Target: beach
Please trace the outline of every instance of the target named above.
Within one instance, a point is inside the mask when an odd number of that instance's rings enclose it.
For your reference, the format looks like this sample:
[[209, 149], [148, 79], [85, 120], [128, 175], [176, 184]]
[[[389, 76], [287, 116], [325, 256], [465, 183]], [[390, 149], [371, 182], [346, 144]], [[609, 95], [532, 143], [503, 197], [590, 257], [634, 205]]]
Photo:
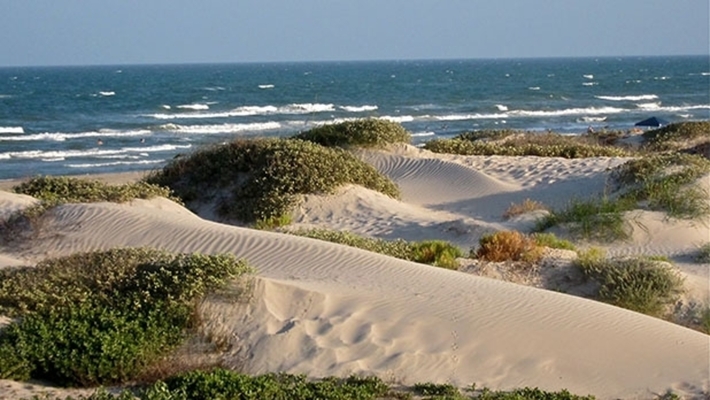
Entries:
[[[56, 207], [45, 217], [40, 234], [0, 247], [0, 268], [33, 264], [46, 258], [118, 247], [150, 246], [175, 252], [232, 253], [256, 268], [251, 298], [233, 304], [206, 301], [200, 311], [214, 334], [228, 339], [234, 350], [225, 355], [228, 365], [250, 374], [273, 372], [302, 373], [315, 377], [373, 374], [389, 382], [408, 385], [420, 382], [450, 383], [461, 388], [472, 384], [502, 391], [527, 386], [610, 399], [652, 399], [670, 390], [686, 398], [704, 398], [710, 390], [710, 341], [707, 334], [670, 322], [585, 298], [551, 290], [534, 272], [507, 275], [500, 264], [484, 268], [473, 266], [456, 271], [419, 264], [319, 240], [225, 224], [209, 215], [197, 215], [167, 199], [157, 198], [121, 204], [107, 203], [67, 204]], [[465, 156], [436, 154], [404, 143], [382, 150], [363, 150], [357, 154], [401, 187], [401, 201], [353, 184], [341, 188], [333, 195], [307, 195], [294, 214], [292, 228], [324, 228], [348, 231], [375, 238], [415, 240], [444, 239], [467, 251], [485, 234], [505, 230], [530, 231], [538, 214], [532, 212], [507, 219], [502, 216], [511, 204], [533, 199], [552, 207], [561, 207], [571, 198], [583, 198], [605, 191], [611, 169], [628, 160], [619, 156], [575, 159], [497, 156]], [[684, 302], [706, 302], [710, 294], [710, 266], [695, 261], [691, 254], [710, 239], [707, 224], [670, 219], [657, 212], [637, 210], [631, 218], [633, 231], [629, 240], [591, 246], [602, 247], [609, 256], [664, 256], [671, 260], [685, 281]], [[65, 395], [77, 391], [4, 380], [0, 382], [0, 398], [28, 397], [45, 392]], [[10, 192], [13, 180], [0, 185], [0, 218], [35, 203], [35, 198]], [[544, 260], [544, 270], [569, 281], [570, 253], [551, 252]], [[141, 172], [103, 176], [106, 181], [118, 183], [140, 179]], [[704, 177], [702, 183], [710, 188], [710, 177]]]

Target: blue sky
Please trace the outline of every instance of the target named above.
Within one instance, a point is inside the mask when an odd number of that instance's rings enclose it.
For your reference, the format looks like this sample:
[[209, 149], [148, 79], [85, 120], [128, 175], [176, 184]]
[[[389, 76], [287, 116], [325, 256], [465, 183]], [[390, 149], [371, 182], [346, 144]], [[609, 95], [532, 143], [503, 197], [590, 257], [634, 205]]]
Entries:
[[402, 59], [483, 58], [613, 56], [709, 54], [710, 50], [710, 14], [708, 0], [0, 0], [0, 66], [234, 62]]

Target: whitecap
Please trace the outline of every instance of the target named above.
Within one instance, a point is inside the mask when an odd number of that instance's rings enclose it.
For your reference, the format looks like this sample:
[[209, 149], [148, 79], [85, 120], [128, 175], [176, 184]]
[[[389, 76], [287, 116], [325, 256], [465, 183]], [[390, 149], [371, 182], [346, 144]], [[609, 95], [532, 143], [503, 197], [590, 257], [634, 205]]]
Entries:
[[199, 110], [205, 110], [209, 109], [209, 105], [205, 104], [196, 103], [192, 104], [179, 105], [176, 107], [182, 109]]
[[615, 101], [634, 101], [653, 100], [658, 99], [658, 96], [654, 94], [644, 94], [640, 95], [616, 96], [594, 96], [597, 98], [602, 100]]
[[275, 87], [273, 84], [262, 84], [257, 86], [261, 89], [271, 89]]
[[495, 107], [500, 111], [508, 111], [508, 107], [504, 105], [500, 104], [496, 104]]
[[660, 103], [656, 102], [650, 102], [648, 103], [641, 103], [637, 104], [637, 107], [641, 109], [648, 110], [657, 110], [661, 109], [661, 107]]
[[582, 85], [587, 86], [595, 86], [599, 84], [596, 82], [583, 82]]
[[113, 91], [100, 91], [99, 94], [100, 95], [105, 97], [114, 96], [115, 94], [115, 92]]
[[68, 139], [72, 139], [96, 137], [126, 137], [147, 135], [152, 132], [148, 130], [130, 130], [126, 131], [110, 130], [106, 129], [106, 130], [93, 131], [74, 133], [40, 133], [27, 135], [13, 136], [0, 136], [0, 141], [64, 141]]
[[414, 116], [381, 116], [377, 118], [379, 119], [397, 123], [410, 122], [414, 120]]
[[540, 87], [534, 86], [536, 87], [528, 87], [529, 90], [537, 91], [540, 90]]
[[576, 121], [579, 123], [599, 122], [602, 122], [607, 120], [606, 116], [601, 117], [585, 116], [580, 118], [579, 117]]
[[362, 106], [339, 106], [339, 108], [345, 111], [350, 112], [362, 112], [373, 111], [378, 109], [378, 105], [364, 105]]
[[129, 161], [120, 161], [101, 163], [94, 163], [72, 164], [68, 164], [65, 166], [72, 168], [96, 168], [113, 166], [126, 165], [138, 165], [155, 164], [164, 162], [166, 160], [160, 159], [156, 160], [151, 160]]
[[21, 134], [25, 133], [23, 127], [17, 126], [10, 127], [6, 127], [0, 126], [0, 134]]
[[434, 136], [435, 134], [435, 132], [427, 131], [423, 132], [419, 132], [413, 133], [410, 135], [413, 137], [423, 137]]
[[184, 125], [168, 124], [161, 126], [161, 128], [179, 133], [202, 134], [235, 133], [249, 131], [260, 131], [277, 129], [281, 128], [281, 124], [277, 122], [267, 122], [265, 123], [254, 123], [232, 124], [200, 125]]
[[582, 76], [585, 78], [588, 79], [594, 79], [594, 75], [592, 74], [586, 74]]

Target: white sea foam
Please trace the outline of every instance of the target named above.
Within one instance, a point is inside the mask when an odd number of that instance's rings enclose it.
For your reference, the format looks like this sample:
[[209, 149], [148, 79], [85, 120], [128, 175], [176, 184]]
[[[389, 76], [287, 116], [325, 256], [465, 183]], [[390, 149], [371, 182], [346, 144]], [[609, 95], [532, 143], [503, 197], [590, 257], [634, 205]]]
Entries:
[[243, 106], [226, 112], [206, 113], [170, 113], [172, 114], [163, 113], [153, 114], [147, 115], [153, 118], [165, 120], [172, 119], [197, 119], [226, 118], [244, 116], [287, 114], [293, 115], [296, 114], [304, 114], [335, 111], [335, 106], [332, 104], [297, 103], [279, 107], [271, 105], [263, 106]]
[[335, 111], [335, 106], [332, 104], [306, 103], [295, 103], [278, 109], [285, 114], [304, 114], [311, 113], [324, 112]]
[[162, 105], [161, 107], [167, 110], [170, 110], [172, 107], [169, 105]]
[[127, 131], [109, 130], [101, 130], [99, 131], [94, 131], [74, 133], [42, 133], [26, 135], [10, 136], [0, 136], [0, 141], [64, 141], [68, 139], [73, 139], [97, 137], [123, 137], [140, 136], [150, 134], [151, 130], [131, 130]]
[[528, 87], [529, 90], [535, 91], [539, 91], [540, 89], [541, 88], [536, 86], [534, 87]]
[[617, 101], [634, 101], [653, 100], [658, 99], [658, 96], [654, 94], [645, 94], [641, 95], [617, 96], [594, 96], [597, 98], [602, 100]]
[[648, 103], [641, 103], [637, 104], [637, 107], [641, 109], [648, 110], [658, 110], [662, 109], [660, 103], [656, 102], [650, 102]]
[[671, 78], [668, 76], [662, 76], [660, 77], [654, 77], [654, 80], [667, 80]]
[[378, 109], [378, 105], [365, 105], [361, 106], [339, 106], [338, 108], [348, 112], [362, 112], [373, 111]]
[[582, 76], [585, 78], [588, 79], [592, 80], [590, 79], [594, 79], [594, 75], [592, 74], [586, 74]]
[[249, 131], [260, 131], [277, 129], [281, 128], [281, 124], [277, 122], [267, 122], [265, 123], [255, 123], [233, 124], [198, 125], [184, 125], [168, 124], [160, 126], [163, 129], [182, 133], [201, 134], [234, 133]]
[[583, 82], [582, 85], [587, 86], [594, 86], [598, 85], [598, 82]]
[[0, 158], [33, 159], [46, 159], [65, 158], [88, 157], [100, 157], [112, 155], [117, 155], [129, 153], [139, 153], [137, 154], [170, 151], [189, 148], [193, 145], [174, 145], [167, 144], [141, 147], [127, 147], [119, 149], [105, 149], [95, 148], [84, 150], [45, 151], [37, 150], [33, 150], [13, 152], [0, 153]]
[[598, 122], [602, 122], [607, 120], [606, 116], [601, 117], [585, 116], [580, 118], [579, 119], [578, 117], [576, 121], [580, 123]]
[[106, 97], [110, 96], [114, 96], [115, 94], [115, 92], [113, 91], [101, 91], [98, 93], [102, 96]]
[[474, 114], [456, 114], [437, 116], [432, 117], [436, 120], [441, 121], [461, 121], [465, 120], [488, 119], [497, 119], [508, 118], [509, 114], [505, 113], [489, 114], [484, 114], [476, 113]]
[[274, 85], [272, 84], [262, 84], [257, 86], [261, 89], [269, 89], [274, 88]]
[[203, 89], [210, 91], [222, 91], [227, 90], [223, 87], [219, 86], [216, 86], [212, 87], [206, 87]]
[[0, 134], [23, 134], [25, 130], [21, 127], [6, 127], [0, 126]]
[[558, 116], [581, 115], [615, 114], [629, 111], [627, 109], [611, 107], [590, 107], [586, 108], [576, 108], [557, 110], [515, 110], [508, 113], [512, 116], [531, 117], [553, 117]]
[[495, 107], [500, 111], [508, 111], [508, 107], [504, 105], [500, 104], [496, 104]]
[[406, 122], [410, 122], [414, 120], [414, 118], [415, 117], [406, 115], [407, 116], [382, 116], [377, 118], [380, 119], [392, 122], [401, 123]]
[[192, 104], [179, 105], [176, 107], [180, 109], [201, 110], [205, 110], [209, 109], [209, 105], [205, 104], [196, 103]]
[[701, 75], [704, 76], [710, 76], [710, 72], [702, 72]]
[[164, 162], [166, 160], [159, 159], [157, 160], [151, 160], [129, 161], [118, 161], [102, 163], [92, 163], [72, 164], [68, 164], [65, 166], [72, 168], [96, 168], [113, 166], [124, 165], [138, 165], [155, 164]]
[[427, 131], [425, 132], [420, 132], [412, 133], [411, 136], [414, 137], [423, 137], [434, 136], [435, 134], [435, 132]]

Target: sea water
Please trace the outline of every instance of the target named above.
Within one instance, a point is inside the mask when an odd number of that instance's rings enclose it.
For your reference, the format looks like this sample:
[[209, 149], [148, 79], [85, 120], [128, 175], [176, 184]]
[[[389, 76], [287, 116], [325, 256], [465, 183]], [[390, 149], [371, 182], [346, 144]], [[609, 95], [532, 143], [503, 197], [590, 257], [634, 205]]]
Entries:
[[392, 61], [191, 65], [145, 65], [0, 68], [0, 179], [22, 178], [41, 174], [82, 174], [159, 169], [176, 155], [237, 137], [288, 136], [324, 124], [369, 117], [382, 118], [400, 123], [412, 133], [414, 146], [435, 138], [450, 137], [466, 131], [485, 129], [517, 129], [580, 134], [589, 128], [628, 130], [638, 121], [655, 115], [673, 122], [710, 119], [710, 60], [705, 56], [679, 57]]

